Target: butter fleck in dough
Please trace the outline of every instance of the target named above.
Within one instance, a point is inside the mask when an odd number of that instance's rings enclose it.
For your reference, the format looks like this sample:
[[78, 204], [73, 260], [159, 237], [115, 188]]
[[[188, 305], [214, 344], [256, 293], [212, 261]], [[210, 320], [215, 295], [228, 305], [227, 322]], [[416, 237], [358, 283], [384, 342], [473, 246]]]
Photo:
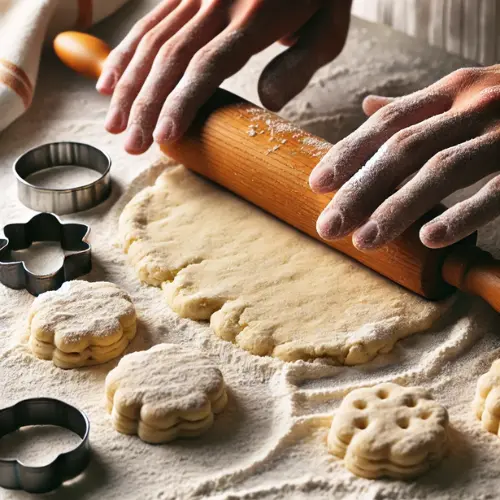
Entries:
[[256, 355], [271, 355], [287, 361], [328, 357], [338, 363], [352, 365], [368, 362], [378, 354], [390, 351], [399, 339], [429, 328], [447, 309], [448, 303], [433, 303], [408, 292], [337, 252], [304, 235], [224, 190], [190, 172], [182, 166], [176, 166], [161, 174], [155, 184], [138, 193], [125, 208], [120, 218], [119, 231], [128, 259], [143, 282], [162, 287], [170, 307], [181, 316], [197, 320], [209, 320], [213, 331], [220, 337]]

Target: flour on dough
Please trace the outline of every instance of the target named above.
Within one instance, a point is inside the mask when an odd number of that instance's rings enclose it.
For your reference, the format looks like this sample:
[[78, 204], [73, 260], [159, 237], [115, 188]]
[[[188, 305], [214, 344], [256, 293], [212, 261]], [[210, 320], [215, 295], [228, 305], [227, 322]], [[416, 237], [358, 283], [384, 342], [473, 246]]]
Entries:
[[500, 428], [500, 360], [493, 361], [489, 371], [482, 375], [478, 380], [473, 406], [477, 417], [481, 421], [483, 428], [489, 432], [499, 435]]
[[391, 383], [383, 383], [372, 387], [357, 389], [348, 394], [342, 402], [334, 417], [328, 437], [328, 448], [331, 453], [344, 460], [346, 467], [356, 475], [367, 478], [376, 478], [384, 476], [399, 478], [410, 478], [421, 474], [442, 459], [448, 448], [448, 414], [446, 409], [432, 398], [426, 389], [415, 387], [404, 387]]
[[167, 442], [179, 437], [194, 437], [200, 435], [212, 426], [214, 415], [222, 411], [228, 402], [224, 381], [220, 370], [197, 350], [174, 344], [159, 344], [146, 351], [132, 353], [121, 359], [117, 367], [108, 374], [105, 385], [108, 412], [111, 413], [113, 426], [117, 431], [127, 434], [136, 434], [144, 441], [151, 443]]
[[145, 189], [135, 196], [122, 213], [119, 226], [120, 236], [129, 260], [143, 282], [163, 288], [169, 305], [181, 316], [197, 320], [209, 320], [212, 328], [217, 335], [257, 355], [271, 355], [287, 361], [328, 357], [339, 363], [352, 365], [367, 362], [381, 352], [389, 352], [399, 338], [430, 328], [448, 306], [444, 303], [431, 303], [393, 284], [344, 256], [300, 233], [224, 190], [202, 179], [180, 165], [169, 169], [158, 178], [155, 185]]
[[73, 368], [104, 363], [121, 355], [134, 337], [136, 333], [136, 314], [134, 306], [128, 294], [112, 283], [104, 282], [89, 282], [76, 280], [64, 283], [57, 291], [50, 291], [42, 294], [34, 300], [29, 314], [28, 327], [30, 349], [39, 358], [50, 360], [60, 368]]

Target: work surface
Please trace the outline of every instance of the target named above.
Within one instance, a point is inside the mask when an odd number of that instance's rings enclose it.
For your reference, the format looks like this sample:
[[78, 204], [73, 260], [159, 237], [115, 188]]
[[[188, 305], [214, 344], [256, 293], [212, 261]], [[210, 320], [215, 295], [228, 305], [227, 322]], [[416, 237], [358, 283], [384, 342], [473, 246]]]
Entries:
[[[483, 431], [470, 408], [477, 379], [500, 354], [498, 335], [499, 317], [480, 301], [458, 296], [452, 314], [433, 331], [401, 342], [391, 354], [379, 358], [364, 367], [329, 367], [319, 363], [284, 363], [276, 359], [255, 357], [215, 337], [206, 325], [179, 319], [169, 310], [159, 289], [139, 285], [115, 240], [118, 217], [126, 202], [142, 187], [152, 183], [162, 168], [157, 148], [140, 157], [127, 156], [121, 148], [122, 138], [105, 134], [102, 126], [108, 100], [96, 94], [92, 83], [70, 73], [49, 52], [42, 61], [40, 79], [32, 109], [0, 136], [0, 224], [26, 220], [33, 213], [18, 202], [11, 167], [13, 160], [26, 149], [47, 141], [68, 140], [86, 141], [106, 150], [112, 157], [113, 194], [107, 202], [91, 211], [63, 218], [90, 224], [94, 269], [87, 279], [112, 281], [128, 291], [136, 304], [140, 322], [134, 350], [167, 341], [200, 348], [220, 366], [229, 388], [229, 405], [204, 438], [155, 447], [114, 431], [104, 409], [104, 378], [114, 363], [91, 369], [64, 371], [33, 357], [22, 343], [27, 311], [33, 299], [27, 292], [9, 290], [0, 285], [0, 408], [31, 396], [51, 396], [63, 399], [87, 412], [91, 422], [92, 461], [86, 473], [47, 498], [123, 499], [210, 498], [454, 498], [494, 498], [499, 494], [500, 439]], [[448, 408], [453, 429], [451, 454], [434, 470], [414, 482], [360, 480], [344, 469], [342, 463], [327, 453], [325, 442], [331, 418], [346, 390], [384, 380], [425, 386], [433, 391], [434, 397]], [[319, 73], [302, 96], [284, 109], [283, 114], [311, 131], [334, 142], [362, 121], [359, 103], [368, 92], [391, 95], [405, 93], [425, 85], [464, 63], [383, 28], [355, 22], [346, 48], [339, 61]], [[231, 79], [224, 86], [255, 102], [255, 88], [259, 70], [277, 49], [273, 47], [250, 62], [238, 76]], [[118, 40], [132, 22], [154, 2], [134, 2], [94, 31], [111, 42]], [[492, 223], [481, 231], [480, 244], [500, 257], [500, 226]], [[39, 441], [28, 456], [41, 462], [48, 450]], [[55, 434], [46, 444], [55, 452], [68, 436]], [[32, 498], [27, 494], [0, 490], [0, 499]], [[30, 442], [16, 445], [21, 454]]]

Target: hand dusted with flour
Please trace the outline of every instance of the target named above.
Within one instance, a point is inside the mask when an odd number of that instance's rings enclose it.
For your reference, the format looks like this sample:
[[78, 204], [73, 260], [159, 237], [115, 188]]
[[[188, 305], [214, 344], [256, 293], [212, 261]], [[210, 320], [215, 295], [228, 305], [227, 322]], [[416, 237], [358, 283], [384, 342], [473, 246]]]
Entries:
[[227, 403], [227, 396], [224, 381], [220, 370], [208, 359], [195, 349], [188, 348], [175, 344], [159, 344], [146, 351], [133, 353], [125, 356], [106, 378], [106, 388], [107, 408], [112, 417], [113, 426], [118, 431], [125, 434], [136, 434], [144, 441], [151, 443], [161, 443], [170, 441], [178, 437], [195, 437], [202, 434], [213, 425], [214, 414], [222, 412]]
[[61, 368], [73, 368], [104, 363], [121, 355], [135, 336], [136, 332], [136, 314], [134, 306], [128, 294], [112, 283], [104, 282], [89, 282], [76, 280], [65, 283], [59, 290], [44, 293], [35, 299], [30, 310], [28, 327], [29, 335], [29, 347], [36, 356], [43, 359], [52, 360], [55, 365]]
[[112, 133], [128, 132], [124, 147], [129, 153], [140, 154], [147, 150], [154, 140], [160, 143], [168, 143], [180, 138], [193, 120], [198, 110], [224, 80], [242, 68], [251, 56], [260, 52], [274, 42], [280, 40], [291, 47], [271, 61], [262, 74], [259, 84], [259, 94], [266, 105], [276, 110], [282, 107], [305, 87], [315, 71], [338, 55], [343, 47], [347, 34], [351, 0], [163, 0], [134, 26], [120, 44], [112, 51], [104, 65], [97, 89], [104, 94], [113, 96], [106, 120], [106, 129]]
[[379, 353], [390, 351], [398, 339], [426, 329], [444, 312], [446, 305], [428, 302], [398, 287], [323, 245], [312, 240], [179, 166], [168, 170], [158, 178], [156, 184], [140, 192], [125, 208], [120, 219], [120, 235], [130, 262], [135, 268], [141, 280], [149, 284], [162, 287], [173, 310], [183, 317], [199, 320], [208, 320], [217, 335], [257, 355], [271, 355], [287, 361], [328, 357], [341, 364], [357, 364], [369, 361]]
[[403, 233], [409, 226], [446, 197], [493, 174], [498, 174], [475, 194], [458, 203], [424, 225], [420, 231], [420, 240], [430, 248], [446, 247], [464, 238], [500, 215], [500, 180], [498, 160], [500, 153], [500, 127], [498, 120], [500, 105], [500, 64], [486, 68], [464, 68], [456, 71], [424, 89], [396, 99], [370, 95], [365, 99], [363, 107], [369, 119], [353, 133], [335, 144], [311, 173], [310, 184], [314, 192], [325, 193], [340, 189], [318, 219], [317, 228], [320, 236], [331, 240], [345, 236], [354, 231], [352, 243], [360, 249], [380, 248]]

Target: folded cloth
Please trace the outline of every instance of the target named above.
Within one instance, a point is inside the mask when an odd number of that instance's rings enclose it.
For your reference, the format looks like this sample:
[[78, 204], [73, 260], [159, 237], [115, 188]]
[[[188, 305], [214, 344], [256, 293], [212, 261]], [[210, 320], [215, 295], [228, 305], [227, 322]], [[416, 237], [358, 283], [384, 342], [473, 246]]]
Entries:
[[70, 29], [84, 30], [111, 14], [129, 0], [0, 0], [0, 131], [4, 129], [25, 112], [32, 101], [38, 70], [42, 47], [45, 40], [51, 40], [59, 32]]

